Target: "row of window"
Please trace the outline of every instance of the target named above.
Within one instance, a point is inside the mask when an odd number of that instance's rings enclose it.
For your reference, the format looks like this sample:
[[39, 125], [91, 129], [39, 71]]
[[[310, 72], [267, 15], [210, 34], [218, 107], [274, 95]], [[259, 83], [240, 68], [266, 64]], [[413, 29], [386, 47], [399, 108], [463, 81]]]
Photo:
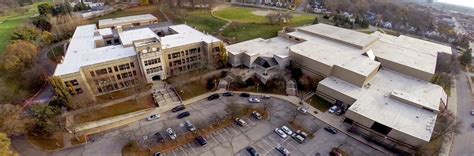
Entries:
[[129, 80], [122, 82], [111, 84], [103, 87], [99, 87], [98, 90], [99, 93], [111, 92], [112, 91], [117, 90], [121, 88], [128, 87], [134, 85], [138, 83], [138, 79], [131, 79], [133, 80]]
[[113, 67], [114, 69], [114, 71], [112, 71], [112, 67], [111, 67], [101, 69], [93, 71], [90, 71], [90, 73], [92, 77], [99, 76], [115, 72], [126, 70], [133, 68], [134, 68], [134, 64], [135, 63], [131, 62], [129, 63], [128, 63], [116, 66]]
[[159, 67], [155, 67], [147, 69], [146, 68], [146, 72], [147, 74], [154, 73], [161, 71], [162, 71], [162, 66], [157, 66]]
[[186, 63], [196, 61], [201, 59], [201, 56], [199, 55], [195, 56], [192, 56], [185, 59], [184, 58], [180, 60], [176, 60], [172, 62], [169, 62], [169, 66], [171, 67], [180, 65]]
[[66, 81], [63, 83], [67, 86], [75, 86], [79, 85], [77, 80], [73, 79], [75, 80]]
[[190, 55], [201, 52], [200, 48], [194, 48], [192, 49], [179, 52], [171, 53], [173, 54], [168, 54], [168, 59], [176, 58], [178, 57]]
[[161, 63], [161, 62], [160, 58], [156, 58], [158, 59], [145, 60], [144, 62], [145, 66], [153, 65], [154, 64]]
[[153, 48], [144, 49], [143, 48], [142, 53], [148, 53], [149, 51], [152, 52], [158, 51], [159, 49], [155, 47], [151, 47]]

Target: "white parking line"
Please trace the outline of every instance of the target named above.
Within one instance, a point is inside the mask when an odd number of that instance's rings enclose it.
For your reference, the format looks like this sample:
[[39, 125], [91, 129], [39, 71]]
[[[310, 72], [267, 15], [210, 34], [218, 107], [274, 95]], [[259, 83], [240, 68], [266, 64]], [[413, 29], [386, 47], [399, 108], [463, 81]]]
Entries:
[[197, 155], [197, 153], [193, 147], [192, 148], [191, 144], [185, 144], [190, 147], [187, 147], [187, 149], [192, 149], [189, 151], [192, 151], [192, 154], [190, 155]]

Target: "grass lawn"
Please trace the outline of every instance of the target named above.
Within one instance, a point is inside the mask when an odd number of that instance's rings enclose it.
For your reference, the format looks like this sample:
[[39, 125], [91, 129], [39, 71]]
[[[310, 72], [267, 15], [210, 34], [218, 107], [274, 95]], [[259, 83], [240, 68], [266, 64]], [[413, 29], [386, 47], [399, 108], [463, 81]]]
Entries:
[[45, 150], [52, 150], [64, 148], [63, 133], [61, 132], [57, 132], [53, 134], [51, 134], [53, 135], [48, 137], [40, 136], [36, 136], [33, 134], [29, 133], [28, 132], [27, 137], [31, 144], [32, 144], [35, 146]]
[[265, 39], [276, 37], [279, 30], [282, 30], [283, 27], [295, 27], [310, 24], [314, 21], [315, 15], [307, 14], [294, 14], [292, 18], [289, 23], [277, 25], [273, 25], [269, 24], [265, 16], [259, 16], [252, 13], [252, 11], [256, 9], [235, 7], [230, 7], [219, 11], [214, 12], [216, 16], [234, 21], [231, 26], [227, 27], [223, 32], [223, 36], [232, 38], [236, 39], [232, 42], [240, 42], [261, 37]]
[[97, 23], [99, 19], [100, 20], [103, 19], [116, 18], [120, 17], [136, 15], [145, 14], [151, 14], [158, 18], [159, 21], [165, 21], [164, 17], [159, 11], [158, 7], [155, 5], [149, 5], [147, 6], [142, 6], [130, 8], [120, 11], [115, 12], [89, 20], [92, 23]]
[[150, 95], [139, 98], [137, 102], [136, 100], [131, 100], [120, 103], [106, 107], [101, 108], [93, 110], [90, 110], [90, 113], [86, 111], [86, 112], [79, 114], [78, 114], [74, 116], [74, 120], [75, 124], [85, 123], [87, 122], [94, 121], [111, 117], [128, 113], [145, 109], [150, 108], [155, 106], [154, 101], [151, 95], [150, 93]]
[[332, 105], [328, 102], [316, 95], [313, 96], [304, 102], [306, 102], [310, 104], [310, 105], [319, 110], [322, 112], [326, 112]]
[[168, 16], [170, 18], [176, 23], [180, 24], [184, 24], [185, 23], [191, 26], [195, 26], [198, 30], [208, 32], [212, 34], [216, 33], [219, 29], [227, 22], [213, 17], [210, 14], [207, 10], [188, 10], [190, 9], [173, 10], [167, 7], [163, 7], [162, 9]]
[[22, 7], [28, 10], [26, 13], [22, 14], [16, 12], [12, 10], [13, 11], [7, 11], [8, 13], [7, 14], [9, 15], [0, 16], [0, 22], [2, 22], [0, 25], [0, 56], [4, 51], [6, 47], [9, 43], [10, 41], [10, 37], [13, 32], [14, 29], [21, 26], [24, 23], [32, 16], [36, 14], [38, 14], [37, 7], [40, 3], [41, 4], [46, 2], [39, 2], [32, 5]]
[[258, 90], [257, 92], [257, 87], [255, 86], [249, 86], [249, 87], [241, 89], [238, 89], [238, 91], [250, 92], [259, 93], [266, 93], [273, 94], [286, 95], [286, 91], [283, 89], [277, 89], [277, 88], [270, 90], [263, 90], [261, 86]]
[[[152, 84], [147, 84], [144, 86], [134, 86], [136, 87], [121, 90], [110, 93], [97, 96], [97, 103], [99, 104], [111, 101], [117, 99], [119, 99], [131, 96], [135, 94], [136, 94], [137, 90], [138, 92], [142, 92], [151, 89]], [[136, 88], [139, 87], [140, 87], [140, 89]]]
[[265, 16], [261, 16], [255, 15], [252, 11], [256, 10], [257, 9], [238, 7], [230, 7], [228, 8], [227, 8], [214, 12], [214, 16], [215, 15], [222, 18], [231, 20], [236, 22], [249, 23], [265, 23], [267, 22], [267, 18]]
[[183, 85], [179, 86], [176, 87], [176, 89], [181, 98], [183, 98], [183, 100], [186, 100], [191, 98], [197, 96], [210, 92], [210, 90], [207, 90], [206, 85], [199, 82], [199, 80], [195, 81], [193, 81]]

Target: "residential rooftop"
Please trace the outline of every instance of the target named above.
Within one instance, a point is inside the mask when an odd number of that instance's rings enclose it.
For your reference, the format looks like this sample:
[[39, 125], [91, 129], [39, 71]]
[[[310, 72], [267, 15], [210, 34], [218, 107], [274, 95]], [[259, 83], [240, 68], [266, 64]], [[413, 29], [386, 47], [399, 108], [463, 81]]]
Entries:
[[282, 58], [284, 58], [288, 57], [289, 53], [289, 47], [298, 43], [279, 37], [273, 37], [275, 38], [265, 39], [259, 38], [247, 41], [242, 42], [227, 46], [226, 48], [228, 52], [234, 55], [237, 55], [243, 53], [247, 53], [247, 54], [252, 56], [254, 55], [258, 55], [264, 57], [273, 57], [273, 55], [276, 55]]
[[175, 32], [175, 34], [167, 35], [163, 37], [159, 38], [163, 49], [172, 48], [180, 46], [199, 42], [203, 42], [208, 44], [221, 41], [219, 39], [209, 34], [205, 34], [189, 26], [184, 24], [182, 24], [178, 25], [170, 26], [169, 28]]
[[139, 29], [136, 29], [120, 32], [119, 35], [121, 41], [124, 46], [131, 46], [133, 41], [145, 39], [151, 38], [155, 38], [159, 39], [159, 37], [149, 28], [143, 28]]
[[154, 16], [150, 14], [145, 14], [141, 15], [138, 15], [122, 17], [107, 19], [99, 20], [98, 22], [98, 26], [99, 28], [110, 27], [120, 25], [126, 23], [130, 23], [144, 21], [149, 21], [156, 20], [158, 19]]

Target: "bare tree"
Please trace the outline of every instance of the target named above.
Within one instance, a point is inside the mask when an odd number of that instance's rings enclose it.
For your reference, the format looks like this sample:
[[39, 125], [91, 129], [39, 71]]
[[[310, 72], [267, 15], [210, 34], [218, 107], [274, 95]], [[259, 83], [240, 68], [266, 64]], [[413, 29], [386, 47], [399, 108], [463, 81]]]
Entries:
[[1, 104], [0, 107], [0, 123], [4, 123], [0, 125], [0, 131], [10, 136], [13, 136], [22, 134], [26, 132], [28, 128], [28, 125], [32, 124], [33, 120], [23, 117], [21, 107], [17, 105], [7, 104]]
[[454, 114], [449, 110], [445, 110], [447, 111], [441, 112], [438, 116], [438, 121], [435, 127], [433, 134], [432, 140], [435, 140], [446, 135], [447, 134], [451, 134], [456, 135], [461, 133], [462, 123], [462, 122], [457, 119], [456, 118]]

